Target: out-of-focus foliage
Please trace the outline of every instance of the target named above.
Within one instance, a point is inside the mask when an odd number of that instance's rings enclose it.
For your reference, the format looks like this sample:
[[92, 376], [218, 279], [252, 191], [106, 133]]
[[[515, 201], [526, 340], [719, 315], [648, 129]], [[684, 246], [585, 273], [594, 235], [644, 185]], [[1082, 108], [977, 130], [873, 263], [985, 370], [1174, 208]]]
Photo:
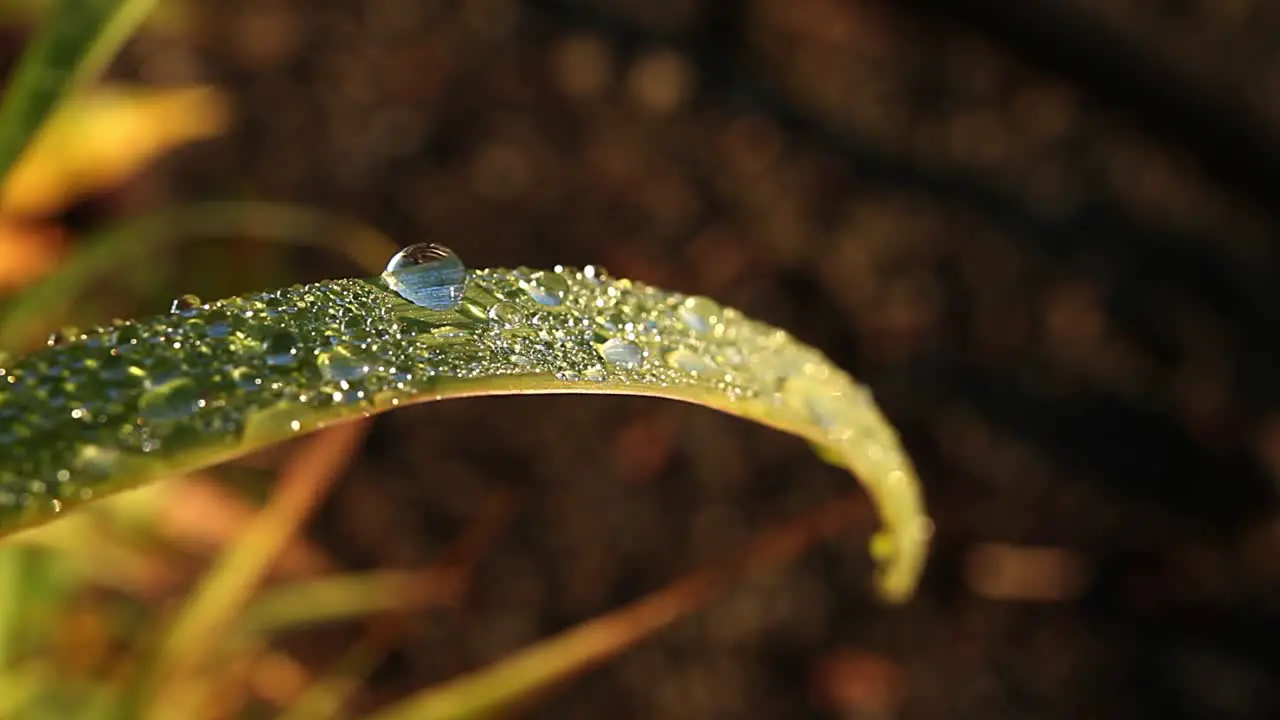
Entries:
[[0, 217], [42, 217], [58, 212], [86, 194], [116, 188], [147, 163], [175, 147], [217, 135], [225, 129], [229, 111], [224, 97], [212, 87], [167, 89], [113, 85], [82, 93], [63, 104], [56, 115], [45, 125], [0, 187]]

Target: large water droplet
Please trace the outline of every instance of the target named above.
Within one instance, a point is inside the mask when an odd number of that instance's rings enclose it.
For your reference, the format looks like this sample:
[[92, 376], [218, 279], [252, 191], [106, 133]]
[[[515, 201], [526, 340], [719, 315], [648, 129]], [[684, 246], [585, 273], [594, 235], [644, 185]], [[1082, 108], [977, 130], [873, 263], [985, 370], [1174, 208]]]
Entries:
[[327, 379], [337, 381], [352, 381], [360, 379], [369, 373], [370, 369], [369, 364], [345, 348], [340, 346], [327, 351], [320, 352], [317, 356], [317, 364], [323, 376]]
[[405, 248], [392, 257], [387, 266], [383, 276], [390, 287], [407, 300], [424, 308], [439, 311], [451, 310], [461, 302], [465, 292], [467, 280], [467, 269], [454, 252], [448, 248], [434, 243], [420, 243]]
[[49, 348], [67, 344], [71, 341], [76, 334], [76, 331], [72, 329], [61, 329], [53, 332], [47, 337], [46, 344]]
[[282, 366], [294, 364], [297, 360], [299, 340], [291, 331], [283, 330], [274, 333], [268, 337], [263, 346], [264, 356], [267, 363], [273, 366]]
[[697, 334], [710, 334], [720, 322], [722, 310], [721, 306], [712, 299], [701, 296], [692, 296], [685, 299], [678, 309], [677, 313], [682, 322]]
[[786, 400], [796, 409], [807, 412], [815, 423], [827, 430], [856, 431], [865, 412], [865, 405], [868, 400], [867, 390], [853, 384], [828, 382], [804, 375], [794, 375], [784, 380], [781, 392]]
[[490, 308], [488, 314], [491, 319], [505, 328], [509, 328], [521, 325], [525, 320], [525, 314], [523, 310], [515, 304], [510, 302], [502, 301]]
[[644, 352], [636, 343], [620, 338], [612, 338], [599, 346], [599, 353], [608, 363], [627, 369], [633, 369], [639, 367], [644, 362]]
[[557, 307], [562, 305], [569, 286], [567, 280], [559, 274], [552, 272], [539, 271], [532, 274], [528, 279], [521, 282], [522, 289], [537, 303], [550, 307]]
[[709, 375], [717, 371], [717, 367], [712, 361], [684, 348], [678, 348], [668, 353], [664, 358], [671, 367], [700, 376]]
[[202, 303], [199, 297], [193, 294], [184, 294], [172, 301], [170, 309], [170, 313], [179, 313], [199, 307]]
[[233, 328], [230, 315], [226, 312], [222, 310], [215, 310], [210, 312], [205, 316], [206, 324], [206, 333], [209, 337], [216, 338], [224, 338], [231, 334]]
[[148, 423], [157, 424], [173, 422], [191, 415], [199, 409], [201, 401], [199, 389], [193, 380], [187, 378], [180, 378], [154, 387], [140, 395], [138, 403], [138, 411], [141, 418]]

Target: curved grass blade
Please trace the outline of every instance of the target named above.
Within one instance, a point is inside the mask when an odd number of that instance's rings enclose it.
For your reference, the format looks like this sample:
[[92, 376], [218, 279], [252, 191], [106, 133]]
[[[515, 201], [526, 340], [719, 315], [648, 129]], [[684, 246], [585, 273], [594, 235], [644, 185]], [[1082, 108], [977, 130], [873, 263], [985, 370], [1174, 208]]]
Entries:
[[324, 245], [346, 255], [362, 269], [375, 272], [383, 266], [386, 258], [397, 249], [386, 237], [360, 223], [301, 206], [277, 203], [228, 201], [200, 203], [171, 209], [124, 222], [92, 234], [57, 271], [28, 288], [0, 314], [0, 348], [11, 349], [31, 346], [33, 339], [46, 337], [50, 328], [60, 326], [67, 310], [83, 297], [94, 281], [145, 261], [162, 246], [186, 238], [227, 238], [250, 229], [257, 236], [274, 241]]
[[62, 100], [80, 84], [98, 75], [156, 4], [156, 0], [60, 0], [49, 15], [44, 28], [23, 54], [11, 76], [0, 110], [0, 181], [4, 178], [44, 123], [54, 112]]
[[492, 269], [466, 272], [464, 294], [448, 309], [429, 309], [402, 298], [384, 277], [336, 280], [237, 297], [169, 314], [92, 330], [0, 369], [0, 531], [46, 521], [74, 505], [168, 475], [211, 465], [320, 427], [411, 404], [449, 398], [503, 394], [592, 393], [661, 397], [703, 405], [802, 437], [854, 472], [865, 485], [886, 526], [875, 546], [883, 563], [877, 585], [883, 597], [900, 602], [912, 593], [922, 568], [931, 529], [912, 464], [868, 392], [816, 350], [780, 331], [702, 297], [690, 297], [624, 279], [612, 279], [591, 268], [548, 271]]

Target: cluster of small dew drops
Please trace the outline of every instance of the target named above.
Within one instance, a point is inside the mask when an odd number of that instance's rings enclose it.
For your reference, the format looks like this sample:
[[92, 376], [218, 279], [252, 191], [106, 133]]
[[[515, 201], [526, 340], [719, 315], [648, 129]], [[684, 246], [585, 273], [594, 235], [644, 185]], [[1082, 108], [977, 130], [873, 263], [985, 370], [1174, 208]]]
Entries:
[[324, 418], [355, 416], [391, 407], [452, 383], [525, 375], [588, 390], [595, 386], [621, 392], [660, 388], [692, 398], [712, 396], [720, 403], [753, 403], [769, 416], [821, 429], [831, 443], [861, 451], [863, 468], [888, 476], [907, 465], [893, 433], [864, 390], [817, 352], [780, 330], [756, 322], [705, 297], [681, 295], [609, 275], [599, 267], [469, 271], [447, 247], [423, 244], [400, 251], [380, 278], [334, 280], [205, 303], [190, 295], [175, 300], [168, 314], [52, 337], [48, 348], [0, 369], [0, 528], [27, 514], [45, 514], [178, 464], [183, 458], [248, 441], [278, 439]]

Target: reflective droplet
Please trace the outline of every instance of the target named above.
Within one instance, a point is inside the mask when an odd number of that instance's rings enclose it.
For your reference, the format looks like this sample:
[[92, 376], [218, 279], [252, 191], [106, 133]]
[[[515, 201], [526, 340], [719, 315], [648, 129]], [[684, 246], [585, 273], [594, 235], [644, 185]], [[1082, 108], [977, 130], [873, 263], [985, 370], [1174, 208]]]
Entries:
[[441, 311], [451, 310], [460, 303], [465, 293], [467, 278], [467, 269], [454, 252], [448, 248], [434, 243], [420, 243], [405, 248], [390, 259], [383, 276], [388, 285], [408, 301], [430, 310]]
[[67, 344], [74, 333], [64, 329], [52, 332], [46, 339], [46, 344], [49, 348]]
[[532, 300], [540, 304], [550, 307], [557, 307], [562, 305], [568, 289], [568, 281], [562, 276], [553, 272], [538, 271], [532, 274], [529, 279], [521, 282], [521, 286]]
[[227, 337], [232, 331], [231, 318], [225, 311], [219, 310], [209, 312], [205, 315], [206, 327], [206, 331], [207, 335], [213, 338], [220, 338]]
[[722, 309], [719, 304], [709, 298], [701, 296], [692, 296], [685, 299], [678, 309], [677, 313], [681, 321], [697, 334], [710, 334], [719, 323]]
[[859, 414], [867, 399], [866, 391], [851, 385], [845, 386], [835, 385], [804, 375], [797, 375], [787, 378], [782, 384], [782, 395], [794, 407], [808, 413], [813, 422], [825, 429], [842, 428], [855, 428]]
[[297, 360], [299, 342], [297, 336], [286, 330], [276, 332], [269, 336], [263, 345], [264, 356], [267, 363], [273, 366], [282, 366], [294, 364]]
[[599, 353], [608, 363], [627, 369], [633, 369], [639, 367], [644, 362], [644, 352], [636, 343], [620, 338], [612, 338], [599, 346]]
[[491, 307], [488, 314], [490, 319], [508, 328], [520, 325], [525, 321], [526, 316], [523, 310], [515, 304], [510, 302], [502, 301]]
[[229, 376], [231, 380], [236, 386], [247, 390], [255, 388], [261, 384], [261, 380], [256, 372], [252, 369], [248, 367], [237, 367], [232, 370]]
[[145, 367], [133, 366], [128, 371], [144, 380], [148, 388], [165, 384], [174, 380], [185, 376], [186, 372], [180, 360], [166, 355], [161, 355], [151, 359]]
[[345, 348], [340, 346], [327, 351], [320, 352], [317, 356], [317, 364], [323, 376], [327, 379], [337, 381], [351, 381], [360, 379], [369, 373], [370, 365]]
[[583, 277], [593, 284], [598, 284], [608, 278], [608, 273], [603, 267], [596, 265], [586, 265], [582, 270]]
[[107, 476], [120, 459], [120, 451], [114, 448], [88, 444], [80, 447], [77, 451], [73, 462], [77, 475], [89, 475], [95, 477]]
[[170, 313], [178, 313], [199, 307], [202, 303], [199, 297], [193, 294], [184, 294], [172, 301], [170, 309]]
[[188, 378], [181, 378], [154, 387], [140, 395], [138, 403], [139, 417], [146, 422], [156, 424], [173, 422], [189, 416], [198, 410], [201, 399], [199, 390], [195, 382]]
[[719, 370], [712, 361], [686, 349], [678, 348], [666, 354], [665, 360], [671, 367], [697, 375], [709, 375]]

